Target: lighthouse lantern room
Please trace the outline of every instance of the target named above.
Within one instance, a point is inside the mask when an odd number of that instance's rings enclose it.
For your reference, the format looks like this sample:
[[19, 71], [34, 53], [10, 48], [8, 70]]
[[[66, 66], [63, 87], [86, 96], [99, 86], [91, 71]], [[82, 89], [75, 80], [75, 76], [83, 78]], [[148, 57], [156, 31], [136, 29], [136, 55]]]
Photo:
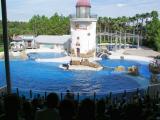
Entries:
[[72, 53], [73, 54], [78, 57], [84, 57], [82, 56], [89, 57], [94, 57], [96, 52], [96, 28], [97, 16], [95, 15], [91, 15], [90, 11], [91, 5], [90, 1], [88, 0], [77, 0], [76, 9], [76, 14], [75, 16], [71, 15], [71, 20], [70, 18], [71, 26], [71, 31], [72, 41], [71, 45]]

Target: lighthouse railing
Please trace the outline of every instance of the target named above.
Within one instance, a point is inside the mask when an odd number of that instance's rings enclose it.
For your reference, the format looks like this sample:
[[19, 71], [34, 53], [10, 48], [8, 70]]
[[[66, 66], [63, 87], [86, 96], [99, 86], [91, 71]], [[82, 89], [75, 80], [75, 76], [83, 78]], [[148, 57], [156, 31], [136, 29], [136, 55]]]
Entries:
[[90, 18], [98, 18], [98, 15], [94, 14], [92, 14], [91, 13]]
[[[89, 18], [96, 18], [99, 17], [95, 14], [91, 14]], [[72, 18], [77, 18], [76, 14], [70, 14], [69, 17]]]

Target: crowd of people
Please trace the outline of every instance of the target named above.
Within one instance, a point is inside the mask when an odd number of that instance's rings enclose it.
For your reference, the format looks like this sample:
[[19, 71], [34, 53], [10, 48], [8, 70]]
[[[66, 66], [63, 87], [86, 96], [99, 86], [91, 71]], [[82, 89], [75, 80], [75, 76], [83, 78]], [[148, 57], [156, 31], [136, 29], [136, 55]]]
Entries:
[[5, 95], [0, 97], [0, 120], [160, 120], [160, 99], [159, 95], [152, 97], [149, 96], [149, 94], [141, 95], [137, 93], [133, 95], [128, 99], [125, 94], [118, 98], [115, 96], [114, 98], [106, 97], [100, 99], [94, 100], [87, 98], [84, 99], [80, 101], [80, 102], [74, 99], [73, 95], [69, 93], [69, 90], [63, 100], [59, 100], [58, 94], [54, 93], [50, 93], [46, 98], [42, 96], [43, 97], [39, 96], [38, 97], [31, 100], [26, 99], [24, 96], [21, 97], [14, 94]]

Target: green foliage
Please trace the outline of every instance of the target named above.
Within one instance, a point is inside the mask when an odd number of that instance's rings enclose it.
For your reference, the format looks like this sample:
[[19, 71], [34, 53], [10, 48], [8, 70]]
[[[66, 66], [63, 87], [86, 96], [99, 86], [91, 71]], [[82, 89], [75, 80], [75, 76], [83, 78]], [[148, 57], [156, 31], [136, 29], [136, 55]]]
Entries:
[[3, 46], [0, 46], [0, 52], [3, 52], [4, 50]]
[[[49, 18], [43, 15], [43, 16], [38, 15], [34, 15], [29, 21], [29, 22], [10, 21], [8, 21], [8, 32], [10, 37], [14, 35], [28, 34], [41, 35], [56, 35], [69, 34], [70, 32], [70, 24], [69, 17], [65, 17], [56, 13], [54, 15]], [[0, 21], [0, 33], [2, 33], [2, 21]]]
[[[116, 18], [99, 17], [97, 24], [97, 32], [105, 32], [103, 31], [115, 33], [118, 31], [120, 31], [130, 33], [134, 33], [142, 36], [143, 38], [143, 45], [147, 46], [156, 50], [160, 51], [160, 30], [159, 32], [160, 26], [160, 22], [158, 18], [158, 12], [156, 11], [152, 11], [151, 13], [147, 13], [137, 14], [135, 16], [131, 17], [126, 17], [124, 16]], [[103, 41], [105, 40], [101, 39], [101, 43], [105, 42]], [[113, 40], [112, 42], [114, 42]]]
[[69, 28], [70, 24], [69, 22], [69, 18], [67, 17], [61, 16], [63, 15], [59, 16], [56, 12], [54, 15], [55, 16], [50, 17], [50, 18], [43, 16], [36, 15], [32, 17], [30, 21], [29, 22], [29, 26], [32, 31], [35, 35], [56, 35], [69, 34], [70, 29]]
[[26, 22], [16, 22], [18, 21], [14, 22], [10, 22], [9, 20], [8, 25], [8, 30], [9, 36], [11, 36], [15, 34], [17, 35], [22, 34], [30, 34], [31, 32], [29, 28], [28, 27], [28, 23]]
[[[160, 33], [159, 28], [160, 30], [160, 24], [157, 11], [153, 11], [150, 13], [136, 14], [136, 15], [132, 17], [128, 17], [124, 16], [116, 18], [104, 17], [100, 17], [98, 18], [97, 27], [97, 32], [104, 32], [104, 31], [113, 33], [118, 31], [127, 32], [138, 34], [143, 36], [143, 44], [156, 50], [160, 50], [160, 42], [159, 37], [160, 39]], [[8, 24], [8, 32], [10, 37], [14, 35], [26, 34], [43, 35], [57, 35], [70, 34], [70, 22], [69, 17], [66, 17], [62, 15], [58, 15], [56, 12], [54, 15], [49, 18], [45, 16], [35, 15], [27, 22], [9, 21]], [[103, 43], [107, 42], [107, 37], [103, 38], [102, 38], [101, 42]], [[0, 21], [0, 33], [2, 33], [2, 21]]]
[[[157, 33], [155, 37], [155, 46], [157, 51], [160, 51], [160, 27], [157, 31]], [[159, 22], [159, 24], [160, 24], [160, 23]]]
[[155, 50], [159, 51], [160, 49], [160, 39], [159, 41], [160, 37], [160, 22], [158, 18], [158, 13], [156, 11], [152, 11], [152, 14], [151, 15], [153, 16], [152, 21], [148, 24], [146, 26], [146, 38], [145, 45], [151, 47], [149, 48], [153, 48]]
[[[0, 36], [0, 52], [2, 52], [5, 49], [3, 48], [3, 42]], [[0, 35], [1, 36], [1, 35]]]
[[110, 31], [114, 32], [119, 31], [121, 31], [125, 32], [123, 31], [131, 32], [135, 31], [136, 34], [144, 34], [145, 30], [145, 25], [149, 22], [149, 18], [152, 19], [158, 15], [156, 11], [153, 11], [150, 13], [136, 14], [136, 15], [132, 17], [128, 17], [124, 16], [115, 18], [105, 17], [99, 17], [97, 24], [98, 23], [97, 27], [98, 25], [98, 32], [103, 31]]

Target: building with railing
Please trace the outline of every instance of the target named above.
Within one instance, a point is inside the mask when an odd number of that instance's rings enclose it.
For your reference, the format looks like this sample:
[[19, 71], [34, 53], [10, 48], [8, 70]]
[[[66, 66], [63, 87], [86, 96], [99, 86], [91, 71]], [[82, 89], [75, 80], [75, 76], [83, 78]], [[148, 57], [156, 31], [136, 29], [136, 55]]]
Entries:
[[72, 54], [76, 54], [74, 55], [79, 56], [85, 55], [90, 53], [94, 58], [96, 51], [96, 29], [97, 15], [91, 15], [90, 11], [91, 5], [90, 1], [88, 0], [78, 0], [76, 6], [76, 15], [70, 15], [71, 34], [72, 38], [71, 49], [72, 47]]

